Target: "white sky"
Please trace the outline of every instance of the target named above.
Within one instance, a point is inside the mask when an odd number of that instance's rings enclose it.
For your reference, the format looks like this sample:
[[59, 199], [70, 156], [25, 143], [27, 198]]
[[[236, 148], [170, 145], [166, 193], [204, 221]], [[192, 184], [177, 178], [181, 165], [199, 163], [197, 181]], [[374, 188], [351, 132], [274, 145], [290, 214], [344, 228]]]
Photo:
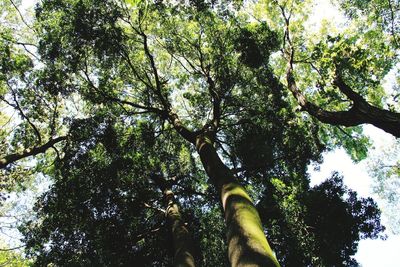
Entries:
[[313, 15], [311, 15], [305, 24], [306, 28], [309, 32], [317, 33], [321, 25], [321, 22], [324, 20], [335, 25], [337, 29], [341, 29], [346, 22], [346, 18], [341, 14], [336, 5], [332, 4], [330, 0], [314, 0], [313, 7]]
[[[370, 196], [376, 198], [372, 195], [371, 188], [372, 180], [369, 176], [366, 170], [366, 166], [365, 161], [355, 165], [343, 149], [338, 149], [324, 154], [324, 162], [320, 167], [320, 171], [316, 172], [310, 168], [311, 182], [313, 185], [318, 184], [328, 178], [333, 171], [338, 171], [343, 174], [345, 185], [358, 192], [359, 195], [365, 197]], [[398, 258], [398, 250], [400, 247], [400, 235], [390, 235], [386, 241], [378, 240], [361, 240], [359, 244], [359, 248], [355, 258], [363, 267], [374, 267], [378, 266], [389, 267], [399, 267], [400, 265]], [[322, 20], [324, 19], [337, 25], [341, 25], [346, 21], [337, 8], [332, 5], [329, 0], [315, 0], [315, 5], [313, 11], [314, 15], [310, 17], [308, 24], [312, 27], [318, 28]], [[371, 126], [366, 126], [365, 130], [371, 137], [377, 147], [393, 140], [392, 136], [382, 131]], [[33, 0], [23, 0], [22, 4], [24, 8], [30, 7], [37, 1]], [[0, 233], [0, 238], [5, 236]]]

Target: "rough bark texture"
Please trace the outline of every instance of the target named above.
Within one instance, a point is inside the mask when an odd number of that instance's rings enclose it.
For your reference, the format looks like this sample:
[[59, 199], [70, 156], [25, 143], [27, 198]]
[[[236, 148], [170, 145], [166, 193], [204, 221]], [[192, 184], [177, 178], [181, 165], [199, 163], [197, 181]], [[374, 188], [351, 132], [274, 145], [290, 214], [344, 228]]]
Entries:
[[178, 267], [195, 267], [194, 252], [194, 246], [191, 237], [187, 228], [182, 220], [178, 205], [175, 201], [174, 195], [171, 190], [165, 190], [164, 195], [167, 205], [167, 209], [166, 209], [168, 225], [170, 226], [173, 238], [174, 252], [174, 261], [173, 266]]
[[18, 160], [31, 156], [37, 155], [38, 154], [43, 153], [49, 148], [53, 146], [57, 143], [62, 141], [66, 139], [65, 135], [62, 137], [58, 137], [50, 140], [46, 143], [42, 145], [32, 148], [23, 150], [22, 152], [12, 154], [4, 156], [3, 158], [0, 158], [0, 169], [4, 168], [9, 164], [13, 163]]
[[251, 199], [241, 185], [236, 182], [233, 175], [220, 159], [213, 145], [211, 140], [204, 135], [199, 135], [196, 140], [196, 147], [204, 167], [212, 182], [220, 193], [227, 227], [227, 236], [229, 259], [232, 267], [253, 266], [267, 267], [271, 266], [275, 267], [279, 265], [268, 243], [264, 233], [259, 215]]

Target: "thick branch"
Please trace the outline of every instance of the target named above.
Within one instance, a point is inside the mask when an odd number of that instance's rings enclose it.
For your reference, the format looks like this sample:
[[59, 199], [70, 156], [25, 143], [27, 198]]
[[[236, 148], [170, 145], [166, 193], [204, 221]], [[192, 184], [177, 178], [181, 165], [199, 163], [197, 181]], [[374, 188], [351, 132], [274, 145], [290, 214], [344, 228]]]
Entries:
[[359, 94], [350, 88], [344, 81], [341, 76], [337, 73], [335, 78], [333, 84], [338, 87], [341, 92], [345, 94], [348, 98], [352, 100], [354, 105], [352, 109], [356, 110], [353, 115], [357, 116], [361, 123], [368, 123], [373, 125], [397, 137], [400, 137], [400, 113], [398, 113], [383, 109], [377, 107], [370, 104]]
[[289, 89], [303, 110], [307, 111], [312, 116], [318, 119], [319, 121], [333, 125], [351, 126], [355, 126], [367, 123], [375, 126], [397, 137], [400, 137], [400, 114], [393, 112], [381, 109], [371, 105], [359, 95], [353, 91], [342, 81], [335, 81], [335, 85], [338, 86], [341, 91], [352, 100], [354, 104], [353, 107], [345, 111], [337, 111], [335, 112], [327, 111], [308, 101], [298, 88], [292, 73], [292, 68], [288, 66], [287, 75], [287, 81]]
[[354, 103], [353, 107], [345, 111], [337, 111], [335, 112], [327, 111], [312, 103], [307, 100], [297, 87], [290, 69], [287, 74], [287, 78], [289, 90], [290, 90], [303, 110], [307, 111], [308, 113], [324, 123], [327, 123], [332, 125], [355, 126], [367, 123], [375, 126], [397, 137], [400, 137], [400, 114], [379, 108], [371, 105], [364, 99], [343, 83], [335, 83], [338, 87], [341, 86], [340, 90], [348, 96]]
[[[400, 114], [379, 108], [371, 105], [360, 95], [353, 90], [345, 83], [337, 70], [333, 84], [338, 87], [341, 92], [349, 98], [353, 102], [353, 106], [349, 110], [343, 111], [327, 111], [318, 106], [313, 103], [309, 102], [298, 88], [293, 73], [294, 49], [290, 41], [289, 32], [286, 36], [290, 44], [288, 56], [289, 56], [286, 76], [288, 87], [302, 109], [306, 111], [312, 116], [318, 119], [319, 121], [333, 125], [352, 126], [360, 125], [366, 123], [371, 124], [397, 137], [400, 137]], [[286, 19], [287, 27], [286, 31], [289, 31], [289, 23]]]
[[212, 130], [214, 137], [218, 129], [220, 123], [221, 109], [221, 97], [216, 90], [215, 85], [215, 83], [211, 77], [209, 73], [208, 72], [207, 77], [208, 89], [212, 99], [213, 109], [212, 108], [213, 115], [211, 123]]
[[336, 70], [335, 77], [333, 83], [339, 90], [351, 100], [352, 100], [354, 104], [365, 102], [364, 98], [359, 94], [352, 90], [343, 80], [337, 69]]
[[26, 149], [21, 152], [15, 153], [5, 156], [2, 158], [0, 158], [0, 169], [4, 168], [9, 164], [16, 162], [16, 161], [27, 157], [36, 155], [42, 153], [43, 153], [48, 149], [52, 147], [57, 143], [62, 142], [60, 141], [66, 140], [67, 136], [63, 136], [52, 139], [51, 139], [46, 143], [32, 148]]

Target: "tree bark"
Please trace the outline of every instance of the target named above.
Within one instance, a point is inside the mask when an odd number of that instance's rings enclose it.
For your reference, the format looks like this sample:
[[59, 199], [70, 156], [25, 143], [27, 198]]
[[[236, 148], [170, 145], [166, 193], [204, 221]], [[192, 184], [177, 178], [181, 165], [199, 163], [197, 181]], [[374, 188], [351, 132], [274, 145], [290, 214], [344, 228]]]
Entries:
[[363, 123], [368, 123], [373, 125], [395, 136], [396, 137], [400, 137], [400, 113], [395, 112], [379, 108], [370, 104], [359, 94], [347, 85], [338, 72], [333, 83], [340, 91], [353, 101], [353, 114], [357, 119]]
[[55, 145], [55, 144], [64, 140], [66, 140], [66, 136], [62, 136], [52, 139], [51, 139], [46, 143], [36, 147], [28, 149], [23, 150], [22, 152], [10, 154], [11, 155], [7, 155], [2, 158], [0, 158], [0, 169], [4, 168], [8, 165], [15, 162], [16, 161], [26, 157], [33, 156], [38, 154], [43, 153], [49, 148]]
[[172, 235], [174, 251], [173, 266], [176, 267], [195, 267], [194, 252], [194, 244], [190, 234], [185, 224], [182, 219], [178, 204], [175, 199], [174, 194], [171, 188], [172, 184], [168, 181], [161, 175], [155, 174], [150, 177], [156, 184], [163, 193], [164, 198], [166, 206], [166, 215], [167, 223], [170, 228]]
[[200, 156], [203, 165], [208, 175], [220, 194], [222, 204], [224, 212], [227, 229], [228, 256], [232, 267], [239, 267], [248, 266], [273, 267], [280, 266], [275, 257], [268, 243], [264, 233], [259, 215], [251, 199], [244, 189], [235, 179], [228, 167], [222, 162], [215, 149], [210, 138], [203, 134], [196, 137], [196, 148]]
[[173, 192], [170, 190], [165, 190], [164, 195], [167, 205], [166, 213], [168, 225], [170, 226], [172, 234], [174, 246], [174, 254], [173, 267], [195, 267], [194, 252], [194, 246], [193, 241], [191, 237], [187, 228], [182, 220], [178, 205], [175, 200]]
[[353, 106], [349, 110], [341, 111], [327, 111], [318, 106], [313, 103], [309, 102], [299, 89], [297, 87], [292, 71], [292, 67], [290, 63], [287, 72], [287, 80], [289, 89], [303, 110], [308, 112], [312, 116], [324, 123], [349, 127], [350, 126], [357, 126], [363, 124], [371, 124], [389, 133], [398, 138], [400, 137], [400, 114], [398, 113], [376, 107], [368, 103], [365, 99], [350, 88], [339, 76], [335, 78], [334, 85], [338, 87], [340, 91], [346, 95], [353, 102]]

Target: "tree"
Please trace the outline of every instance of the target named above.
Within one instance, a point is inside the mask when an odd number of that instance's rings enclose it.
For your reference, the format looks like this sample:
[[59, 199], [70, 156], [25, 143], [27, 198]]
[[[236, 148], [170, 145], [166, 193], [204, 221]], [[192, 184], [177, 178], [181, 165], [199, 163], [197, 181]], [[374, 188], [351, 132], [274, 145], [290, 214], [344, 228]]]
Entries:
[[0, 39], [0, 104], [5, 112], [0, 113], [2, 126], [1, 133], [2, 140], [0, 150], [0, 169], [11, 168], [10, 165], [21, 159], [43, 153], [50, 148], [55, 148], [57, 144], [67, 138], [59, 132], [63, 132], [60, 114], [62, 113], [64, 99], [41, 89], [43, 85], [44, 74], [41, 69], [40, 60], [32, 51], [37, 48], [35, 29], [29, 25], [15, 3], [11, 1], [7, 1], [1, 4], [0, 9], [2, 20]]
[[[184, 29], [185, 18], [189, 13], [176, 7], [161, 4], [144, 6], [124, 5], [120, 7], [115, 2], [95, 3], [73, 2], [70, 9], [62, 3], [44, 2], [37, 12], [42, 29], [48, 28], [50, 32], [45, 31], [39, 50], [49, 66], [57, 67], [58, 62], [63, 61], [67, 57], [71, 59], [62, 63], [65, 70], [81, 75], [87, 85], [81, 92], [92, 99], [94, 92], [101, 102], [109, 101], [127, 105], [136, 108], [129, 113], [141, 111], [154, 113], [162, 122], [166, 119], [182, 137], [195, 146], [207, 173], [221, 198], [227, 224], [229, 256], [233, 266], [254, 263], [273, 266], [278, 265], [263, 233], [259, 216], [249, 196], [217, 154], [214, 143], [222, 115], [221, 108], [222, 101], [231, 94], [234, 84], [227, 80], [229, 73], [221, 77], [223, 70], [232, 71], [227, 68], [230, 58], [226, 58], [221, 63], [215, 52], [221, 52], [226, 55], [225, 47], [221, 46], [210, 53], [205, 53], [201, 47], [205, 39], [216, 37], [212, 31], [218, 30], [217, 25], [222, 25], [223, 21], [206, 10], [186, 26], [201, 27], [202, 20], [206, 23], [205, 34], [188, 33], [189, 51], [182, 51], [178, 41], [176, 47], [171, 47], [168, 39], [177, 35], [172, 32], [179, 22], [179, 28]], [[180, 118], [174, 109], [168, 96], [172, 92], [167, 79], [177, 79], [174, 84], [193, 78], [186, 76], [174, 75], [175, 71], [169, 72], [162, 57], [170, 57], [173, 61], [173, 67], [184, 72], [195, 72], [194, 86], [199, 86], [204, 93], [208, 92], [211, 101], [203, 98], [199, 104], [206, 105], [211, 102], [212, 118], [208, 120], [207, 115], [196, 121], [190, 122], [193, 126], [200, 125], [199, 130], [190, 130]], [[150, 15], [156, 16], [164, 21], [162, 31], [158, 35], [161, 40], [151, 40], [150, 35], [157, 34], [160, 30], [148, 20]], [[127, 90], [118, 86], [118, 79], [124, 84], [131, 84], [137, 90], [122, 91]], [[63, 20], [55, 22], [53, 12], [60, 14]], [[116, 23], [119, 18], [127, 24], [120, 27]], [[60, 42], [61, 34], [68, 38], [68, 42]], [[173, 59], [181, 54], [186, 62]], [[221, 76], [220, 81], [214, 81], [214, 75]], [[156, 58], [155, 53], [164, 53]], [[55, 23], [62, 23], [57, 28]], [[126, 99], [119, 97], [125, 94]], [[186, 7], [195, 11], [194, 7]], [[127, 77], [126, 81], [119, 79]], [[104, 61], [105, 56], [110, 60]], [[97, 27], [95, 21], [101, 25]], [[72, 31], [66, 33], [67, 28]], [[131, 101], [131, 97], [138, 98]], [[199, 41], [201, 46], [195, 44]]]
[[[223, 3], [209, 3], [198, 1], [183, 4], [177, 3], [122, 1], [71, 1], [43, 1], [36, 9], [36, 24], [39, 42], [38, 51], [43, 65], [34, 88], [50, 97], [66, 99], [78, 96], [85, 108], [78, 114], [86, 119], [67, 119], [57, 132], [67, 132], [66, 146], [60, 154], [59, 165], [45, 171], [55, 179], [55, 187], [38, 203], [38, 217], [43, 219], [42, 223], [30, 222], [24, 230], [30, 255], [37, 256], [36, 264], [41, 265], [53, 262], [60, 265], [82, 264], [121, 265], [142, 259], [147, 264], [165, 264], [170, 260], [154, 256], [164, 241], [152, 235], [144, 245], [138, 237], [146, 228], [142, 221], [147, 215], [140, 203], [141, 198], [151, 200], [155, 190], [146, 190], [151, 170], [157, 172], [162, 164], [146, 163], [146, 159], [136, 157], [125, 137], [134, 135], [133, 125], [145, 122], [147, 131], [142, 131], [141, 137], [148, 147], [155, 139], [164, 141], [153, 154], [167, 151], [172, 142], [184, 142], [189, 154], [196, 153], [209, 179], [195, 180], [199, 170], [192, 170], [184, 184], [195, 184], [195, 191], [204, 186], [213, 193], [213, 197], [202, 199], [210, 211], [215, 210], [215, 200], [220, 198], [225, 216], [229, 260], [232, 266], [279, 266], [266, 239], [261, 220], [251, 197], [259, 199], [263, 188], [273, 184], [274, 178], [286, 184], [291, 180], [297, 189], [305, 194], [309, 191], [305, 167], [312, 160], [318, 160], [324, 147], [314, 134], [326, 129], [308, 118], [303, 118], [296, 113], [284, 88], [274, 73], [275, 67], [270, 60], [270, 55], [280, 47], [280, 34], [265, 23], [249, 23], [248, 18]], [[294, 246], [303, 239], [308, 245], [313, 241], [300, 232], [307, 221], [304, 214], [298, 219], [304, 223], [292, 229], [296, 236]], [[115, 250], [106, 245], [117, 241], [132, 250]], [[358, 229], [359, 232], [382, 231], [377, 222], [371, 229]], [[146, 176], [137, 171], [139, 161], [146, 169]], [[372, 221], [379, 220], [378, 212], [373, 212], [369, 215]], [[163, 164], [175, 165], [165, 157], [159, 157]], [[61, 199], [69, 200], [67, 207], [59, 208]], [[316, 250], [305, 251], [307, 261]], [[137, 197], [133, 201], [126, 196], [127, 192]], [[200, 212], [189, 205], [193, 215]], [[110, 181], [113, 189], [109, 190], [105, 181]], [[151, 219], [151, 224], [160, 224], [159, 220]], [[137, 233], [131, 234], [132, 227], [136, 227]], [[54, 228], [60, 221], [63, 228]], [[128, 220], [134, 223], [124, 227]], [[42, 110], [38, 117], [47, 114]], [[167, 168], [160, 173], [170, 173]], [[210, 218], [218, 218], [210, 212]]]
[[[388, 41], [387, 31], [382, 31], [383, 25], [394, 27], [394, 23], [384, 23], [375, 25], [375, 20], [370, 18], [366, 23], [364, 16], [360, 15], [362, 22], [355, 20], [352, 26], [340, 33], [328, 25], [322, 27], [320, 35], [310, 34], [305, 30], [304, 21], [308, 20], [309, 8], [308, 3], [301, 1], [260, 1], [255, 11], [258, 19], [267, 19], [272, 21], [271, 25], [276, 31], [280, 32], [283, 39], [281, 50], [282, 51], [281, 66], [276, 73], [286, 80], [288, 88], [296, 100], [300, 108], [323, 123], [341, 126], [355, 126], [367, 123], [371, 124], [397, 137], [400, 137], [400, 115], [397, 111], [390, 108], [382, 108], [386, 104], [383, 97], [384, 93], [382, 88], [383, 78], [398, 61], [397, 51], [398, 47], [395, 43]], [[350, 15], [355, 14], [357, 9], [369, 10], [366, 5], [360, 4], [356, 1], [339, 1], [346, 9]], [[369, 1], [371, 6], [375, 6], [374, 2], [385, 2], [385, 4], [377, 4], [378, 8], [372, 17], [377, 19], [380, 13], [391, 12], [395, 17], [390, 1]], [[395, 40], [397, 34], [391, 30], [388, 34]], [[285, 73], [282, 67], [285, 62], [287, 66]], [[390, 21], [395, 21], [393, 16]]]
[[[41, 266], [49, 264], [83, 266], [91, 265], [112, 266], [127, 266], [133, 263], [140, 266], [170, 266], [176, 253], [176, 243], [171, 223], [161, 188], [171, 188], [181, 204], [181, 216], [174, 226], [184, 226], [184, 235], [189, 234], [194, 240], [180, 248], [190, 252], [199, 266], [229, 266], [226, 258], [223, 239], [224, 225], [219, 214], [217, 198], [213, 187], [207, 187], [206, 177], [198, 168], [200, 162], [190, 156], [188, 144], [179, 139], [171, 138], [168, 149], [165, 148], [167, 132], [156, 138], [150, 138], [148, 125], [132, 122], [129, 126], [122, 121], [108, 122], [85, 120], [73, 132], [78, 141], [67, 145], [66, 157], [56, 167], [55, 183], [50, 190], [41, 197], [36, 206], [38, 219], [30, 221], [23, 227], [28, 255], [37, 256], [34, 266]], [[371, 199], [358, 199], [355, 193], [344, 188], [338, 175], [316, 188], [308, 189], [304, 175], [285, 177], [285, 170], [275, 166], [263, 167], [267, 169], [258, 168], [257, 174], [266, 176], [270, 173], [281, 173], [281, 177], [273, 179], [263, 192], [256, 180], [248, 187], [261, 194], [258, 206], [265, 228], [269, 235], [281, 262], [285, 266], [318, 264], [329, 265], [348, 265], [355, 262], [351, 259], [360, 238], [377, 237], [382, 228], [379, 221], [379, 211]], [[89, 143], [81, 133], [98, 132]], [[348, 200], [342, 199], [343, 194], [349, 194]], [[255, 171], [253, 167], [250, 171], [255, 177]], [[340, 223], [342, 228], [332, 228]], [[93, 127], [100, 130], [84, 130]], [[327, 205], [332, 212], [326, 213]]]

